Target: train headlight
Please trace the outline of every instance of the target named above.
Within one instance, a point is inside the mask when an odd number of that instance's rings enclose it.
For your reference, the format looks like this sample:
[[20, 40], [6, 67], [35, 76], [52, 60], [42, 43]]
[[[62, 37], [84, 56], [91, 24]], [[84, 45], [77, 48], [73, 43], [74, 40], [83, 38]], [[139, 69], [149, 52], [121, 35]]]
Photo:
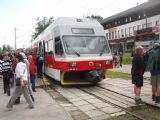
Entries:
[[105, 62], [107, 66], [108, 65], [112, 64], [112, 61], [107, 61]]
[[77, 63], [76, 62], [72, 62], [68, 65], [70, 65], [70, 67], [77, 67]]

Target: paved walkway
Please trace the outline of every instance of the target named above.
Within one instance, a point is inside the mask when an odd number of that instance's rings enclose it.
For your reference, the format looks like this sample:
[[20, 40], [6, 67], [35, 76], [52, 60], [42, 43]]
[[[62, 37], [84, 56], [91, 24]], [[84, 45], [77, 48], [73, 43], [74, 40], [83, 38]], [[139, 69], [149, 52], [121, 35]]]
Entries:
[[[125, 73], [131, 74], [131, 65], [123, 65], [123, 67], [122, 67], [111, 69], [111, 71], [115, 71]], [[149, 72], [145, 72], [144, 75], [144, 77], [150, 77], [150, 73]]]
[[[112, 91], [114, 91], [121, 94], [131, 97], [131, 98], [135, 98], [135, 96], [133, 92], [134, 85], [130, 83], [132, 82], [129, 80], [118, 79], [114, 79], [108, 78], [110, 79], [104, 80], [101, 82], [100, 81], [100, 86], [108, 89]], [[143, 101], [147, 103], [155, 106], [160, 107], [160, 104], [156, 104], [156, 103], [152, 101], [152, 93], [151, 86], [149, 81], [144, 81], [144, 86], [142, 87], [141, 96]]]
[[[37, 88], [37, 92], [35, 94], [34, 92], [35, 102], [35, 108], [33, 109], [26, 109], [27, 104], [23, 96], [21, 98], [21, 104], [17, 105], [14, 106], [12, 111], [5, 111], [5, 107], [8, 102], [10, 98], [5, 94], [3, 94], [3, 92], [2, 79], [0, 78], [0, 113], [0, 120], [72, 120], [71, 116], [59, 105], [42, 89], [41, 88]], [[13, 89], [12, 90], [13, 92]]]

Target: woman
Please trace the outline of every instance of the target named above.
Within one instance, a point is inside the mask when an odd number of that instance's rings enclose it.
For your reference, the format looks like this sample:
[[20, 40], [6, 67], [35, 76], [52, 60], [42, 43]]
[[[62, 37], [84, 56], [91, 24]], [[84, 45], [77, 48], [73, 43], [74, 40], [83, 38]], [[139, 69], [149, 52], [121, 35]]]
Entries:
[[143, 51], [143, 47], [141, 46], [137, 46], [135, 50], [135, 54], [132, 61], [132, 67], [131, 71], [132, 79], [132, 83], [136, 86], [134, 86], [135, 102], [138, 104], [142, 102], [141, 97], [140, 99], [141, 90], [142, 85], [143, 87], [143, 82], [144, 66], [144, 60]]
[[22, 94], [24, 94], [24, 96], [29, 105], [28, 108], [32, 109], [33, 107], [34, 109], [34, 106], [29, 94], [27, 86], [28, 82], [27, 84], [27, 72], [28, 74], [27, 68], [25, 63], [23, 63], [23, 59], [22, 55], [19, 54], [16, 56], [17, 64], [15, 71], [16, 76], [16, 80], [20, 79], [20, 85], [16, 85], [16, 87], [10, 100], [9, 99], [9, 103], [7, 105], [7, 110], [10, 111], [11, 111], [15, 102], [15, 101], [19, 95], [20, 96]]
[[35, 87], [35, 82], [36, 74], [36, 70], [35, 66], [32, 55], [31, 54], [28, 58], [30, 66], [30, 79], [32, 84], [32, 88], [33, 92], [36, 92]]

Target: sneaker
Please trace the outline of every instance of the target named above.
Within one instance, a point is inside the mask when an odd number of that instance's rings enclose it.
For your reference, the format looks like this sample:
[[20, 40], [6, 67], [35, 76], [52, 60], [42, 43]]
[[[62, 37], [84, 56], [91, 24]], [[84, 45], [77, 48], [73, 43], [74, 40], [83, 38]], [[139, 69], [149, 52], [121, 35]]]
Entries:
[[155, 99], [155, 103], [158, 103], [159, 105], [160, 101], [160, 96], [157, 96]]
[[7, 95], [10, 96], [10, 91], [7, 91]]
[[152, 101], [155, 101], [156, 100], [156, 96], [154, 95], [152, 95]]
[[26, 109], [34, 109], [34, 105], [30, 106], [27, 106]]
[[12, 111], [12, 108], [10, 108], [6, 107], [5, 110], [6, 111]]
[[35, 90], [33, 90], [33, 92], [38, 92]]
[[135, 103], [138, 104], [142, 104], [144, 102], [140, 99], [142, 98], [138, 99], [135, 99]]

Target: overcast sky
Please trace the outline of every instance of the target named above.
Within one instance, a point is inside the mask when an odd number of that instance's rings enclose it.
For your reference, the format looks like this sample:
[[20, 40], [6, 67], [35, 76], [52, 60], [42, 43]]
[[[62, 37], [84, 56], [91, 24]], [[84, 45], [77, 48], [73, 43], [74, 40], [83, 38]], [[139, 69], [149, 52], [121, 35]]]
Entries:
[[34, 30], [35, 25], [37, 16], [38, 17], [49, 17], [53, 16], [54, 18], [55, 19], [62, 16], [65, 17], [75, 17], [82, 18], [83, 16], [92, 15], [100, 15], [104, 18], [111, 16], [117, 13], [121, 12], [137, 5], [137, 3], [141, 4], [147, 1], [148, 0], [0, 0], [0, 47], [4, 44], [8, 44], [12, 46], [14, 46], [14, 27], [18, 28], [17, 29], [17, 48], [23, 47], [24, 46], [29, 45], [29, 41], [31, 40], [31, 35]]

